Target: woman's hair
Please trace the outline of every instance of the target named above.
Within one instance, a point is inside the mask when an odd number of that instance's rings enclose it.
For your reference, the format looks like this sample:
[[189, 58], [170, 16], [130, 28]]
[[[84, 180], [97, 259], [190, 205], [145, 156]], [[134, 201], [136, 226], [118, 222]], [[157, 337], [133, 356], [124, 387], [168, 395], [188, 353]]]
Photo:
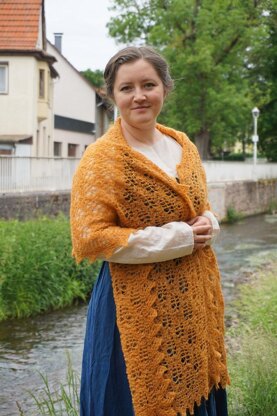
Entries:
[[150, 47], [146, 46], [137, 47], [131, 46], [123, 49], [118, 52], [111, 58], [107, 64], [104, 72], [104, 76], [106, 87], [108, 97], [113, 98], [113, 92], [116, 75], [120, 66], [124, 64], [133, 62], [137, 60], [142, 59], [148, 62], [154, 68], [162, 82], [166, 93], [168, 93], [172, 90], [173, 86], [173, 81], [170, 75], [168, 65], [165, 59], [158, 53]]

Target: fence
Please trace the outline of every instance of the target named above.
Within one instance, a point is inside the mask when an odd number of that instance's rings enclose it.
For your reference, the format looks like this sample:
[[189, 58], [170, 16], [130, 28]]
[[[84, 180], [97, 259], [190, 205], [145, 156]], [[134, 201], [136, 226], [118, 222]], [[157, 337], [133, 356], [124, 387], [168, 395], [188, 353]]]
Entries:
[[[26, 157], [0, 156], [0, 193], [48, 191], [70, 190], [71, 186], [72, 178], [80, 159], [70, 158], [66, 159], [62, 158], [42, 158]], [[208, 182], [212, 183], [219, 182], [245, 181], [263, 179], [277, 178], [277, 163], [260, 163], [255, 166], [251, 163], [239, 162], [217, 162], [209, 161], [204, 163]]]
[[0, 157], [0, 193], [19, 192], [46, 191], [67, 190], [71, 189], [72, 178], [80, 159], [71, 158], [67, 159], [63, 158], [46, 158], [24, 157], [2, 156], [4, 157]]
[[242, 181], [261, 180], [277, 178], [277, 163], [268, 163], [264, 162], [253, 165], [252, 161], [240, 162], [231, 162], [211, 161], [207, 161], [203, 163], [206, 173], [208, 183], [227, 182]]

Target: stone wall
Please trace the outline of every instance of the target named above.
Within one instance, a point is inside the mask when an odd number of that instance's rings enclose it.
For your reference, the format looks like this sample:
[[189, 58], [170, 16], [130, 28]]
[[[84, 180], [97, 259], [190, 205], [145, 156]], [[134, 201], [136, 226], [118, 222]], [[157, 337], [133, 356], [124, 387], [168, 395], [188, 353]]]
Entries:
[[29, 219], [39, 217], [45, 215], [50, 216], [57, 215], [60, 211], [69, 216], [70, 196], [70, 192], [66, 191], [64, 192], [55, 192], [13, 193], [0, 195], [0, 218], [9, 219], [15, 218], [21, 220]]
[[[242, 213], [247, 216], [262, 213], [267, 211], [271, 202], [277, 199], [277, 179], [268, 179], [270, 180], [247, 181], [224, 182], [212, 183], [208, 184], [209, 194], [209, 199], [213, 210], [221, 221], [226, 217], [228, 207], [232, 208], [236, 211]], [[60, 211], [69, 216], [70, 192], [62, 192], [21, 193], [14, 194], [4, 194], [0, 195], [0, 218], [8, 219], [15, 218], [22, 220], [38, 217], [44, 215], [57, 215]]]
[[248, 181], [222, 182], [209, 184], [209, 197], [213, 210], [220, 220], [226, 218], [228, 208], [233, 208], [234, 210], [247, 216], [263, 213], [267, 211], [271, 202], [277, 199], [277, 179], [266, 179], [268, 180]]

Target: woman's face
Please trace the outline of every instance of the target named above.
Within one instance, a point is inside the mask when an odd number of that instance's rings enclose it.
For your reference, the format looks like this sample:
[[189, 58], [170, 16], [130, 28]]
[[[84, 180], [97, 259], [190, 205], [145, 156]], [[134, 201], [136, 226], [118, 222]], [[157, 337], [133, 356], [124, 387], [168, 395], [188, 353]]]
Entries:
[[114, 100], [120, 112], [122, 118], [124, 122], [133, 127], [142, 128], [152, 127], [156, 123], [156, 119], [162, 108], [165, 95], [165, 90], [162, 82], [152, 65], [142, 59], [129, 63], [123, 64], [120, 66], [116, 75], [114, 86]]

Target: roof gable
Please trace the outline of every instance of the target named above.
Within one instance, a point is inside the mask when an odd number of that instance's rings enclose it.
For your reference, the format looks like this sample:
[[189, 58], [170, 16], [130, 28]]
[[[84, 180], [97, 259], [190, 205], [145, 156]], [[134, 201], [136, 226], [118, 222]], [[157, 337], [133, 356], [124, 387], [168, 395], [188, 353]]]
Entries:
[[[0, 0], [0, 50], [25, 50], [44, 49], [43, 46], [44, 42], [39, 42], [39, 38], [40, 36], [44, 37], [44, 0]], [[42, 30], [40, 31], [40, 26], [42, 26]]]

